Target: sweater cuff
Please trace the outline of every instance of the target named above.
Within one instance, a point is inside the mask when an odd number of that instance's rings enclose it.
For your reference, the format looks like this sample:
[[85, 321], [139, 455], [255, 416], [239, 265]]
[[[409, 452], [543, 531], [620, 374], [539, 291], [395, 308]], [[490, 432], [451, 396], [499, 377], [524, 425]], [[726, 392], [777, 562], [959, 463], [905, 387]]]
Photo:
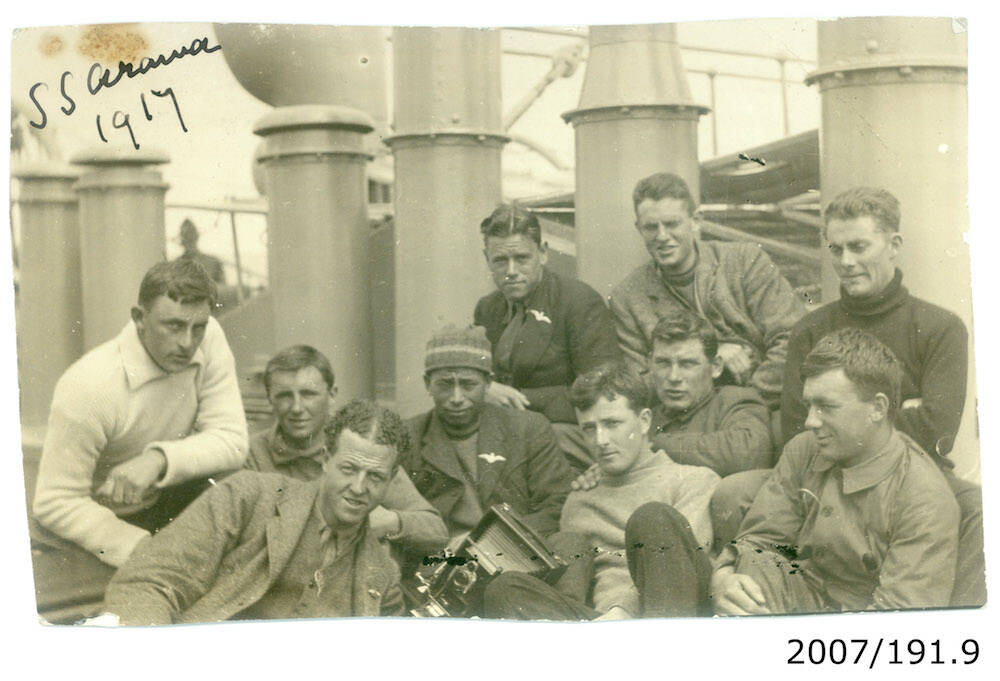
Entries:
[[128, 559], [140, 543], [145, 539], [151, 536], [146, 530], [123, 522], [125, 527], [121, 528], [119, 536], [113, 544], [106, 545], [103, 549], [99, 549], [95, 554], [102, 561], [116, 568], [120, 568]]

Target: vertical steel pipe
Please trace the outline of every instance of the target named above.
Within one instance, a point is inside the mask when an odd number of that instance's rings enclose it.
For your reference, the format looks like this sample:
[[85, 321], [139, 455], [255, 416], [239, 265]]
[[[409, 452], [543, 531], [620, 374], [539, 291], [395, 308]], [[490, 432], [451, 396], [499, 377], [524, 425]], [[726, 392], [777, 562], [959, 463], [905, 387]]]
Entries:
[[79, 201], [80, 247], [84, 350], [89, 349], [115, 336], [128, 320], [130, 308], [136, 304], [139, 285], [146, 271], [157, 262], [165, 258], [165, 221], [164, 198], [168, 186], [155, 166], [169, 162], [166, 153], [145, 149], [120, 152], [104, 149], [82, 153], [72, 158], [72, 162], [85, 168], [76, 185]]
[[[967, 41], [965, 32], [955, 32], [951, 19], [892, 17], [842, 19], [820, 22], [818, 29], [818, 70], [808, 76], [806, 82], [817, 85], [821, 94], [821, 190], [824, 203], [851, 186], [866, 185], [886, 188], [900, 199], [902, 210], [901, 234], [904, 240], [899, 262], [910, 292], [957, 313], [971, 331], [972, 323], [969, 253], [962, 236], [968, 226]], [[971, 370], [963, 429], [951, 456], [966, 458], [958, 464], [961, 472], [968, 473], [977, 463], [976, 448], [962, 447], [961, 437], [974, 437], [974, 374]], [[824, 275], [824, 300], [833, 300], [838, 296], [838, 284], [828, 263]]]
[[492, 288], [483, 259], [478, 225], [501, 201], [500, 151], [507, 138], [502, 134], [500, 83], [500, 36], [496, 30], [453, 28], [398, 28], [393, 30], [395, 134], [386, 140], [393, 152], [395, 165], [395, 405], [403, 414], [412, 414], [428, 406], [422, 379], [424, 347], [432, 332], [446, 323], [470, 323], [476, 300]]
[[373, 396], [372, 323], [369, 302], [369, 232], [366, 209], [366, 164], [370, 158], [365, 149], [365, 135], [373, 130], [374, 122], [366, 113], [349, 107], [330, 105], [302, 105], [277, 108], [257, 122], [253, 131], [265, 141], [259, 152], [269, 204], [268, 219], [269, 286], [272, 298], [275, 345], [279, 348], [300, 343], [310, 344], [326, 354], [334, 365], [341, 394], [351, 397]]
[[574, 126], [576, 138], [576, 185], [575, 202], [578, 270], [580, 278], [605, 295], [633, 268], [648, 259], [640, 238], [632, 232], [635, 217], [630, 195], [635, 184], [641, 178], [660, 171], [670, 171], [684, 177], [696, 199], [699, 195], [699, 165], [697, 149], [697, 128], [699, 117], [709, 111], [706, 107], [695, 105], [690, 94], [673, 23], [627, 26], [592, 26], [589, 30], [590, 51], [578, 109], [563, 114], [563, 118]]
[[18, 206], [20, 221], [20, 277], [17, 312], [17, 337], [22, 424], [40, 424], [46, 421], [55, 383], [68, 366], [82, 355], [83, 349], [78, 198], [72, 187], [80, 173], [72, 169], [51, 164], [15, 167], [13, 175], [19, 180]]

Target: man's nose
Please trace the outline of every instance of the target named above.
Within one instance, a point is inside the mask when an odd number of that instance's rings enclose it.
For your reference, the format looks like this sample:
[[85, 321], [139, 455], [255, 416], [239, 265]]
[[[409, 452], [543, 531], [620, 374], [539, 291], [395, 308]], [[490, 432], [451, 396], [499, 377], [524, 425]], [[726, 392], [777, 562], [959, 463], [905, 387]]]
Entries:
[[506, 277], [514, 277], [517, 273], [516, 263], [514, 259], [507, 260]]
[[819, 428], [822, 424], [822, 419], [820, 418], [818, 410], [814, 407], [810, 406], [808, 410], [808, 414], [804, 424], [806, 428], [813, 429]]
[[849, 250], [845, 249], [841, 252], [839, 259], [841, 265], [845, 267], [849, 267], [855, 265], [857, 261], [857, 256], [849, 251]]
[[297, 394], [293, 394], [293, 400], [291, 410], [294, 412], [298, 412], [302, 411], [303, 407], [303, 401], [301, 395]]
[[455, 385], [452, 390], [450, 396], [450, 400], [454, 403], [461, 403], [464, 399], [464, 394], [459, 385]]
[[595, 441], [597, 445], [602, 447], [609, 442], [608, 433], [606, 429], [599, 425], [595, 429]]
[[363, 471], [359, 471], [356, 475], [351, 478], [350, 491], [359, 495], [365, 493], [365, 479], [366, 473]]
[[193, 328], [189, 326], [179, 334], [178, 342], [181, 348], [188, 350], [193, 346], [194, 338]]
[[676, 365], [672, 365], [669, 370], [667, 377], [669, 381], [673, 382], [677, 382], [681, 379], [679, 367]]
[[669, 239], [670, 235], [667, 229], [661, 221], [657, 226], [655, 237], [658, 241], [665, 241]]

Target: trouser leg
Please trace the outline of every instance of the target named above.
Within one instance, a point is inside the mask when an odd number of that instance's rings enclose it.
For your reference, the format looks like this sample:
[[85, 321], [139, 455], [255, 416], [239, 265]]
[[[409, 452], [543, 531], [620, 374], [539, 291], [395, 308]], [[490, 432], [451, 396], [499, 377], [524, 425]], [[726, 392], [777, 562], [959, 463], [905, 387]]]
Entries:
[[771, 614], [813, 613], [829, 611], [833, 609], [822, 591], [814, 586], [788, 559], [777, 553], [769, 551], [742, 553], [736, 563], [736, 572], [750, 576], [759, 585], [765, 596], [765, 604]]
[[664, 503], [652, 502], [642, 506], [631, 515], [625, 528], [626, 552], [629, 570], [640, 597], [640, 612], [642, 617], [673, 617], [710, 616], [712, 612], [709, 594], [709, 585], [712, 569], [706, 551], [698, 545], [686, 518], [674, 508]]
[[566, 532], [558, 532], [545, 539], [546, 543], [551, 551], [567, 563], [567, 567], [564, 573], [554, 585], [559, 592], [577, 601], [587, 602], [594, 575], [594, 570], [593, 566], [594, 556], [590, 541], [582, 534]]
[[950, 603], [955, 606], [982, 606], [986, 601], [985, 564], [982, 511], [982, 493], [979, 485], [963, 480], [948, 472], [945, 476], [960, 507], [960, 521], [957, 554], [956, 579]]
[[599, 614], [583, 602], [566, 595], [536, 577], [524, 573], [512, 572], [505, 572], [498, 575], [487, 585], [483, 597], [483, 612], [485, 617], [496, 619], [541, 620], [592, 620]]
[[729, 475], [722, 479], [712, 496], [710, 507], [716, 546], [720, 550], [736, 538], [741, 524], [756, 495], [764, 483], [772, 469], [756, 469]]
[[556, 438], [557, 444], [563, 453], [571, 467], [577, 472], [582, 472], [597, 462], [582, 430], [577, 424], [561, 423], [552, 423], [552, 428]]
[[120, 517], [125, 521], [142, 528], [152, 533], [156, 533], [174, 519], [210, 485], [206, 477], [192, 480], [164, 488], [159, 499], [153, 506], [130, 515]]

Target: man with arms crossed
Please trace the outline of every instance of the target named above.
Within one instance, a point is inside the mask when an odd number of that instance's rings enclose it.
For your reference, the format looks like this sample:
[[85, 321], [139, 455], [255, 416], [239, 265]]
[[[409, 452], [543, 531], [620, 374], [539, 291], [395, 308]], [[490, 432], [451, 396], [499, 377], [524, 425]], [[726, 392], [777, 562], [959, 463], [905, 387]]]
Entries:
[[523, 619], [623, 619], [637, 617], [687, 616], [712, 614], [707, 594], [711, 569], [707, 553], [712, 543], [712, 529], [708, 511], [709, 498], [720, 478], [708, 468], [678, 464], [650, 447], [651, 394], [644, 380], [624, 362], [606, 364], [577, 378], [569, 394], [581, 424], [597, 454], [602, 476], [595, 489], [571, 492], [563, 509], [560, 530], [586, 536], [596, 553], [591, 603], [569, 595], [525, 573], [504, 572], [489, 584], [484, 595], [486, 617]]
[[143, 278], [131, 320], [117, 337], [91, 350], [67, 370], [56, 386], [43, 448], [33, 506], [34, 517], [44, 528], [78, 545], [111, 566], [120, 566], [139, 542], [168, 523], [205, 487], [207, 476], [242, 466], [247, 451], [247, 427], [232, 354], [220, 326], [209, 314], [215, 298], [215, 286], [201, 266], [190, 260], [157, 263]]
[[[251, 437], [246, 469], [277, 473], [308, 482], [321, 476], [323, 468], [332, 451], [324, 430], [331, 416], [331, 404], [337, 393], [333, 370], [327, 357], [311, 346], [297, 345], [282, 350], [269, 360], [264, 371], [264, 382], [267, 395], [277, 420], [273, 427]], [[439, 513], [418, 493], [404, 470], [399, 468], [389, 485], [381, 504], [372, 509], [369, 519], [369, 530], [375, 537], [384, 537], [402, 550], [431, 554], [441, 550], [448, 543], [447, 531]]]
[[719, 338], [718, 354], [725, 369], [725, 382], [755, 387], [769, 405], [778, 406], [789, 330], [804, 313], [804, 306], [764, 251], [755, 244], [698, 240], [693, 214], [697, 205], [682, 177], [667, 173], [657, 173], [638, 182], [633, 193], [637, 229], [652, 259], [632, 272], [613, 290], [610, 300], [620, 347], [638, 369], [642, 370], [652, 349], [652, 332], [659, 319], [676, 309], [687, 309], [707, 320], [716, 330]]
[[398, 415], [369, 401], [355, 400], [339, 411], [328, 426], [330, 440], [336, 449], [326, 463], [321, 477], [308, 483], [273, 474], [238, 472], [205, 493], [168, 527], [140, 544], [106, 589], [105, 611], [118, 616], [121, 623], [142, 625], [217, 621], [231, 619], [268, 619], [392, 615], [403, 614], [398, 569], [384, 545], [369, 530], [368, 515], [380, 502], [398, 467], [398, 453], [408, 446], [407, 430]]
[[955, 574], [960, 509], [942, 474], [928, 455], [910, 438], [893, 427], [893, 419], [900, 405], [901, 365], [890, 350], [873, 337], [855, 328], [842, 328], [818, 341], [801, 365], [807, 409], [806, 431], [793, 438], [751, 506], [735, 542], [725, 547], [711, 582], [716, 613], [730, 615], [795, 613], [939, 607], [949, 606]]

